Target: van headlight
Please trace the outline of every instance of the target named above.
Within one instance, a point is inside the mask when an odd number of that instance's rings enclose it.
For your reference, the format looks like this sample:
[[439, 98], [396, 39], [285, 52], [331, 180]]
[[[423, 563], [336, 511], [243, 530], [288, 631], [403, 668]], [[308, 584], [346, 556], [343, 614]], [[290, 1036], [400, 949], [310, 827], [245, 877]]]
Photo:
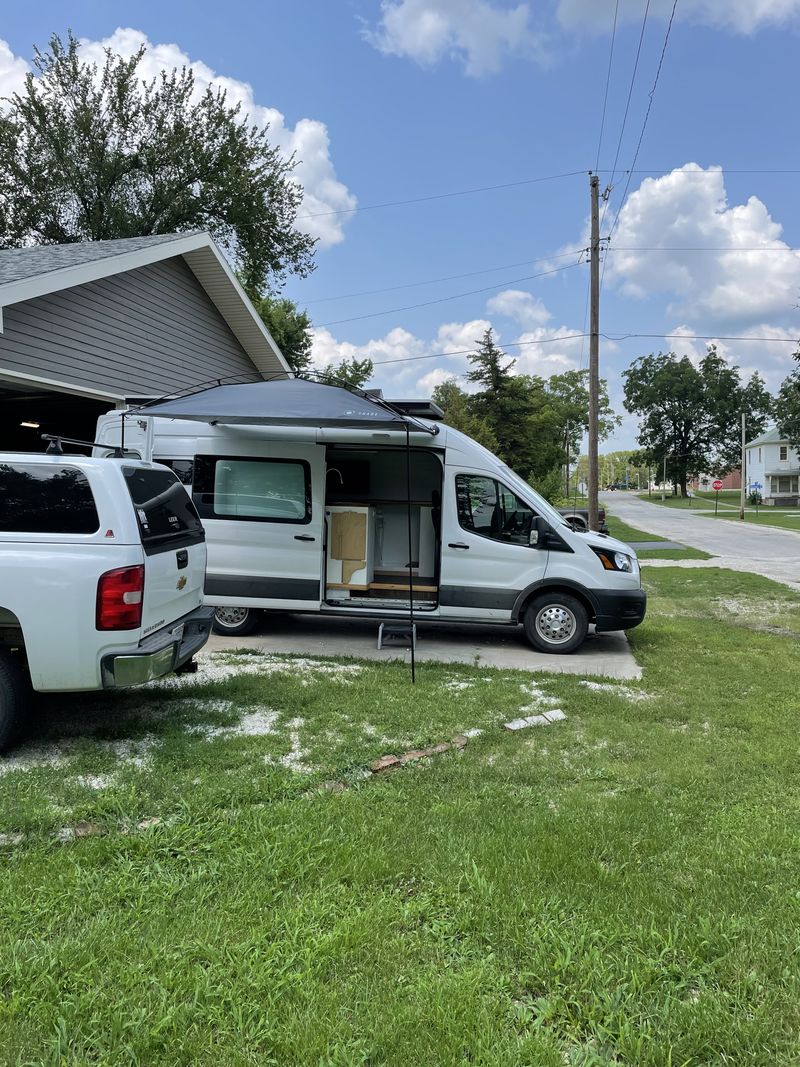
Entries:
[[633, 557], [622, 552], [612, 551], [603, 548], [593, 547], [594, 551], [600, 559], [603, 566], [606, 570], [628, 573], [632, 573], [634, 569], [633, 562]]

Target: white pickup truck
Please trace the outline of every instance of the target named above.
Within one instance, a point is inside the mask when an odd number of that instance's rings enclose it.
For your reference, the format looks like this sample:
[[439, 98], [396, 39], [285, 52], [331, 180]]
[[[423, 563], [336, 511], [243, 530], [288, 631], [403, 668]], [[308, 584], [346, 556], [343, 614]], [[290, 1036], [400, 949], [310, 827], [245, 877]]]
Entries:
[[86, 691], [144, 683], [175, 670], [191, 668], [191, 658], [208, 640], [213, 609], [201, 607], [206, 559], [205, 534], [193, 503], [174, 473], [162, 465], [131, 459], [91, 459], [80, 456], [0, 453], [0, 751], [10, 743], [20, 722], [29, 688], [42, 692]]

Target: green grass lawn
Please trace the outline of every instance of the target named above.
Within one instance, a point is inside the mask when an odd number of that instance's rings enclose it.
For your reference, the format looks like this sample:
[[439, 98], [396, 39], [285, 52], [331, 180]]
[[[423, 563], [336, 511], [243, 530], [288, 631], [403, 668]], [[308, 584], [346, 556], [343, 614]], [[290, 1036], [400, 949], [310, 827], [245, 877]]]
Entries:
[[[800, 790], [797, 750], [800, 603], [790, 590], [755, 576], [723, 571], [666, 569], [644, 575], [651, 599], [646, 622], [631, 635], [645, 677], [628, 684], [466, 667], [421, 665], [415, 690], [403, 665], [288, 660], [257, 654], [219, 655], [180, 687], [48, 702], [36, 737], [0, 768], [0, 1062], [17, 1065], [378, 1065], [443, 1064], [674, 1067], [678, 1065], [790, 1065], [799, 1062]], [[466, 747], [364, 780], [359, 768], [382, 754], [445, 739], [472, 727], [483, 729]], [[501, 724], [524, 710], [558, 705], [566, 720], [509, 734]]]
[[[746, 511], [744, 522], [758, 525], [769, 526], [792, 530], [796, 532], [800, 531], [800, 508], [792, 511], [776, 511], [770, 507], [764, 508], [758, 508], [758, 513], [751, 510]], [[724, 514], [720, 513], [717, 518], [740, 521], [738, 513], [732, 514], [728, 513]]]
[[[662, 506], [683, 509], [695, 509], [704, 511], [714, 508], [716, 494], [712, 492], [693, 492], [692, 498], [684, 498], [666, 493], [663, 502], [660, 491], [654, 490], [650, 496], [646, 493], [638, 494], [639, 499]], [[718, 504], [720, 512], [729, 510], [734, 508], [738, 511], [740, 504], [740, 492], [735, 490], [720, 491]]]

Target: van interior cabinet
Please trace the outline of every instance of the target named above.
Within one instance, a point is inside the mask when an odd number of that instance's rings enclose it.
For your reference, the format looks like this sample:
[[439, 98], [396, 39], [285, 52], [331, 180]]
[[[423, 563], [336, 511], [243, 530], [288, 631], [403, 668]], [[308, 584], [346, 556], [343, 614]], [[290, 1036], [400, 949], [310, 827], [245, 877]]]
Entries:
[[328, 522], [327, 584], [331, 589], [353, 589], [363, 591], [367, 590], [374, 576], [375, 510], [368, 507], [332, 506], [327, 510]]

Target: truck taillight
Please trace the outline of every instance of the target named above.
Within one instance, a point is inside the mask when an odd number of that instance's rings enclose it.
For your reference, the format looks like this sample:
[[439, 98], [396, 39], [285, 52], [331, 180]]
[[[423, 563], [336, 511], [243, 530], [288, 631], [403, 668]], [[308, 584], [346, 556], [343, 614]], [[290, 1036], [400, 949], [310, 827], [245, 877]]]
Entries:
[[96, 612], [96, 630], [129, 630], [139, 628], [141, 624], [144, 586], [144, 565], [136, 565], [109, 571], [102, 575], [98, 582]]
[[598, 511], [598, 518], [599, 522], [605, 522], [606, 516], [605, 510], [601, 507]]

